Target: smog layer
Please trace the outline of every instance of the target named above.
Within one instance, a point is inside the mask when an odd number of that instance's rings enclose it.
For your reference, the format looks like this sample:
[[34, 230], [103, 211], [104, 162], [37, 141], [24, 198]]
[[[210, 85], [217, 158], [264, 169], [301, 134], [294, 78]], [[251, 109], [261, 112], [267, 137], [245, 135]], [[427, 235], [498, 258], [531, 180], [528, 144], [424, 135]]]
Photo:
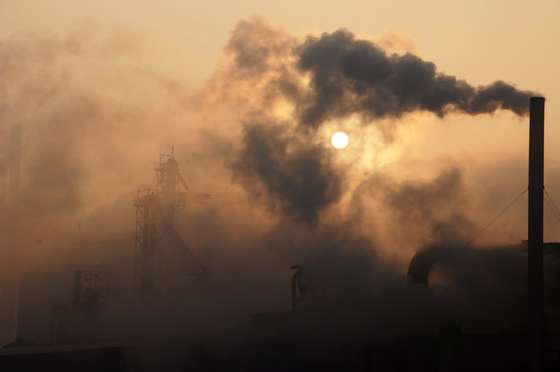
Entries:
[[[435, 118], [442, 128], [464, 119], [508, 114], [513, 125], [526, 125], [529, 96], [538, 94], [497, 78], [478, 86], [441, 70], [426, 56], [420, 56], [380, 39], [366, 39], [344, 29], [317, 35], [297, 36], [258, 17], [240, 21], [234, 28], [213, 76], [197, 88], [178, 78], [160, 73], [156, 66], [142, 65], [142, 57], [152, 52], [138, 36], [102, 29], [80, 29], [67, 35], [17, 34], [0, 39], [0, 70], [4, 79], [0, 89], [0, 131], [6, 140], [1, 167], [7, 180], [10, 166], [9, 135], [12, 125], [22, 126], [21, 182], [16, 192], [5, 186], [0, 220], [3, 257], [0, 268], [8, 284], [20, 276], [38, 278], [50, 271], [71, 271], [81, 267], [106, 267], [114, 274], [112, 315], [120, 326], [115, 333], [169, 353], [172, 344], [207, 339], [220, 340], [227, 351], [250, 332], [246, 324], [251, 314], [288, 311], [290, 266], [298, 263], [307, 268], [322, 296], [317, 318], [330, 322], [334, 334], [314, 334], [316, 343], [360, 337], [375, 328], [376, 339], [394, 339], [410, 329], [429, 328], [451, 314], [484, 328], [523, 327], [526, 269], [523, 254], [503, 246], [526, 239], [523, 212], [507, 220], [507, 229], [485, 236], [486, 223], [511, 199], [525, 188], [525, 164], [518, 159], [502, 158], [474, 169], [464, 159], [442, 158], [428, 167], [412, 167], [405, 145], [414, 141], [413, 131], [421, 132], [426, 118]], [[133, 312], [134, 204], [137, 189], [154, 185], [154, 166], [160, 154], [172, 148], [190, 188], [178, 219], [178, 231], [188, 246], [189, 255], [170, 276], [164, 297]], [[417, 251], [428, 251], [441, 262], [436, 291], [407, 282], [408, 264]], [[330, 146], [330, 135], [339, 129], [349, 133], [349, 148], [338, 151]], [[59, 302], [66, 301], [66, 289], [50, 288], [48, 293]], [[192, 276], [193, 262], [204, 267], [204, 277]], [[500, 171], [489, 188], [482, 181]]]

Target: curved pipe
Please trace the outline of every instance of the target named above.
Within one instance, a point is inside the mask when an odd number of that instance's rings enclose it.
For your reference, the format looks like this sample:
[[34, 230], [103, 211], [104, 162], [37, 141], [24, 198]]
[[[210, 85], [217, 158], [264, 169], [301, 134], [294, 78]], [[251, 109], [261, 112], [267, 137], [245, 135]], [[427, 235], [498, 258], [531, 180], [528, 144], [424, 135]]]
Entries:
[[436, 258], [430, 250], [423, 250], [417, 252], [413, 257], [410, 262], [407, 273], [407, 278], [409, 282], [419, 284], [428, 285], [429, 279], [430, 274], [432, 270], [436, 263]]
[[291, 295], [292, 311], [295, 311], [298, 303], [303, 300], [304, 294], [304, 289], [301, 281], [303, 273], [302, 265], [295, 265], [290, 267], [295, 271], [292, 277], [291, 284]]

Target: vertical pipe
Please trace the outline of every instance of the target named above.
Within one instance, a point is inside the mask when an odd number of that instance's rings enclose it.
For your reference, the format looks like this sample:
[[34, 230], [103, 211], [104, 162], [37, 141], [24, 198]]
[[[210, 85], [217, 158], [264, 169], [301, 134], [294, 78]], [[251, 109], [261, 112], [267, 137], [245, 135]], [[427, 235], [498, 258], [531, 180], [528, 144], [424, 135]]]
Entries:
[[538, 372], [543, 371], [543, 355], [544, 311], [544, 286], [543, 263], [543, 210], [544, 146], [544, 105], [545, 101], [543, 97], [532, 97], [530, 101], [530, 123], [529, 146], [529, 192], [528, 215], [528, 291], [529, 339], [531, 363], [531, 371]]
[[80, 304], [82, 299], [81, 300], [82, 288], [82, 272], [81, 270], [77, 270], [74, 274], [74, 289], [73, 304], [76, 305]]
[[292, 278], [291, 287], [291, 310], [294, 311], [296, 310], [297, 300], [297, 274], [294, 274]]
[[302, 301], [305, 294], [305, 290], [302, 284], [303, 267], [300, 265], [294, 265], [290, 267], [295, 271], [292, 277], [291, 286], [291, 297], [292, 311], [296, 311], [299, 302]]

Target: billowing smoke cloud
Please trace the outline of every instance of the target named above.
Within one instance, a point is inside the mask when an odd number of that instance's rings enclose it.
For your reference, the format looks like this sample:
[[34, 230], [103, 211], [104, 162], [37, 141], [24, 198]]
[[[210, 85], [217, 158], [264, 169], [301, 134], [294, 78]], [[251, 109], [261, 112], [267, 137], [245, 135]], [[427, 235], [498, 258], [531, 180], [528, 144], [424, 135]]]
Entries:
[[462, 176], [461, 171], [457, 168], [449, 168], [443, 170], [437, 177], [432, 180], [421, 182], [407, 181], [401, 184], [396, 184], [385, 177], [375, 176], [370, 180], [367, 185], [376, 192], [382, 193], [384, 200], [389, 206], [393, 210], [398, 213], [398, 218], [403, 220], [418, 221], [424, 220], [433, 221], [434, 217], [439, 211], [448, 209], [450, 201], [454, 203], [461, 197], [462, 189]]
[[272, 209], [280, 209], [281, 214], [296, 218], [311, 223], [316, 223], [318, 219], [318, 214], [329, 205], [340, 198], [342, 189], [340, 173], [331, 163], [329, 155], [322, 146], [313, 143], [311, 139], [295, 137], [286, 126], [252, 124], [245, 127], [243, 150], [238, 159], [232, 166], [234, 172], [255, 198], [264, 197]]
[[465, 190], [463, 170], [456, 166], [445, 168], [432, 179], [408, 179], [400, 182], [385, 174], [376, 174], [366, 179], [353, 191], [351, 205], [351, 218], [357, 226], [365, 221], [369, 221], [365, 228], [370, 230], [374, 227], [376, 243], [381, 246], [399, 246], [400, 248], [394, 253], [407, 258], [421, 246], [432, 244], [466, 242], [472, 239], [479, 231], [477, 224], [473, 222], [468, 212], [469, 198]]
[[487, 86], [473, 87], [465, 81], [437, 71], [436, 65], [409, 53], [402, 55], [389, 55], [382, 49], [372, 42], [355, 38], [353, 34], [345, 30], [340, 30], [330, 34], [323, 34], [320, 38], [310, 37], [298, 48], [298, 67], [311, 75], [312, 94], [301, 108], [301, 123], [315, 127], [327, 120], [344, 117], [354, 113], [361, 114], [367, 120], [389, 117], [399, 117], [404, 114], [416, 111], [427, 111], [443, 117], [448, 112], [457, 111], [469, 114], [491, 113], [499, 109], [510, 110], [519, 115], [527, 114], [529, 98], [535, 93], [527, 91], [521, 91], [503, 81], [497, 81]]
[[[438, 71], [436, 65], [412, 54], [390, 54], [371, 41], [356, 38], [352, 33], [344, 29], [300, 40], [258, 18], [240, 22], [234, 30], [226, 50], [232, 61], [224, 75], [219, 75], [222, 93], [230, 99], [233, 86], [241, 92], [236, 99], [245, 108], [247, 117], [258, 116], [269, 120], [259, 120], [254, 126], [274, 127], [276, 121], [288, 121], [285, 131], [291, 132], [290, 151], [286, 151], [286, 145], [270, 145], [264, 137], [277, 138], [278, 129], [251, 129], [244, 132], [245, 136], [236, 169], [243, 169], [244, 180], [251, 178], [264, 186], [268, 204], [282, 206], [276, 210], [314, 223], [318, 215], [340, 199], [333, 185], [341, 184], [340, 175], [325, 168], [330, 152], [315, 150], [316, 160], [306, 164], [321, 167], [314, 173], [309, 173], [310, 167], [295, 166], [279, 171], [281, 163], [292, 163], [293, 159], [285, 154], [308, 154], [309, 139], [317, 135], [316, 130], [324, 123], [357, 115], [363, 123], [376, 123], [375, 119], [394, 118], [418, 111], [430, 112], [442, 117], [451, 112], [458, 112], [471, 115], [494, 112], [498, 110], [509, 110], [520, 116], [527, 114], [530, 91], [522, 91], [503, 81], [497, 81], [486, 86], [474, 87], [465, 81]], [[313, 196], [303, 187], [307, 181], [316, 190]], [[390, 128], [378, 127], [385, 135], [394, 130], [396, 122]], [[328, 176], [329, 182], [318, 182], [317, 175]], [[264, 167], [265, 159], [273, 160], [269, 167]], [[257, 135], [263, 139], [256, 140]]]

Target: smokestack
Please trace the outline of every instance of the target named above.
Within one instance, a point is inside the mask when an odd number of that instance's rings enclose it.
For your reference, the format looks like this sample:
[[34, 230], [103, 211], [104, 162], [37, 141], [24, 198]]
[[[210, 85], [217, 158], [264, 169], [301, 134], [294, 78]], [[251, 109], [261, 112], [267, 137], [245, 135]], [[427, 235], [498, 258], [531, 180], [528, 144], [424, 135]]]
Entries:
[[544, 175], [544, 105], [545, 101], [543, 97], [531, 97], [530, 102], [530, 123], [529, 146], [529, 188], [528, 221], [528, 287], [529, 341], [531, 356], [531, 371], [536, 372], [541, 372], [543, 368], [543, 357], [544, 309], [544, 285], [543, 262], [543, 191], [544, 185], [543, 181]]

